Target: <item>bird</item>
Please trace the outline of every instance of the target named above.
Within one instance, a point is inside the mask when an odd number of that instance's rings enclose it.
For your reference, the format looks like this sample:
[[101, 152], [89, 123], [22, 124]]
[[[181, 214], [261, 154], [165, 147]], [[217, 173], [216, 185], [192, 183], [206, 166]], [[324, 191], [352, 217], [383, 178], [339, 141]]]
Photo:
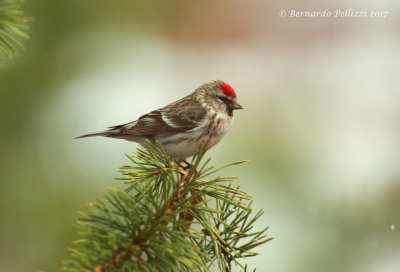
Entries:
[[196, 154], [201, 146], [206, 145], [207, 150], [217, 144], [224, 136], [227, 132], [233, 120], [233, 111], [239, 109], [244, 109], [241, 105], [237, 103], [237, 98], [234, 89], [228, 84], [220, 80], [216, 80], [202, 85], [197, 88], [190, 94], [162, 108], [157, 109], [141, 116], [136, 120], [125, 124], [113, 126], [104, 131], [83, 135], [75, 138], [83, 138], [95, 136], [102, 136], [121, 139], [136, 142], [142, 145], [148, 140], [153, 143], [160, 143], [166, 154], [177, 162], [183, 162], [187, 163], [186, 159]]

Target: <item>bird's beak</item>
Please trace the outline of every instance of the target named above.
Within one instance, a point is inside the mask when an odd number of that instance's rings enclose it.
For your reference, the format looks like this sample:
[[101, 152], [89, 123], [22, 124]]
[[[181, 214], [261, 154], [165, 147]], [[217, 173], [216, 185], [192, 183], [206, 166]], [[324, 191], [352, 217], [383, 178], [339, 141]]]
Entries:
[[243, 109], [243, 107], [239, 104], [236, 102], [232, 103], [231, 103], [227, 106], [232, 110], [239, 109]]

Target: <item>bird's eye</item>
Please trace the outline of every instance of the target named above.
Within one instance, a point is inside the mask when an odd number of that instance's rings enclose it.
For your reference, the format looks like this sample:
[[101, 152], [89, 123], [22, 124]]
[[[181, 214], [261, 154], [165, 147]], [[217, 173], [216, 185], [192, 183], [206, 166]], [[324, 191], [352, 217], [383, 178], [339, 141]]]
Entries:
[[223, 96], [218, 96], [217, 98], [222, 102], [226, 104], [230, 102], [231, 101], [227, 98]]

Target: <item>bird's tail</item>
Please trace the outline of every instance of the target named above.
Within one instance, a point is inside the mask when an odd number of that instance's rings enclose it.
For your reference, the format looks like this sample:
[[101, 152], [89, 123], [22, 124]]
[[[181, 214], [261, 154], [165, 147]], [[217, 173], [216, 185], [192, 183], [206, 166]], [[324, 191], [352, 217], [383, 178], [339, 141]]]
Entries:
[[135, 123], [136, 125], [136, 121], [133, 122], [109, 127], [109, 129], [107, 130], [95, 133], [87, 134], [76, 137], [75, 139], [82, 138], [97, 136], [111, 137], [114, 138], [125, 138], [120, 136], [124, 136], [124, 128], [127, 126], [132, 127]]
[[109, 131], [105, 131], [96, 133], [87, 134], [76, 137], [74, 139], [84, 138], [88, 137], [99, 136], [103, 136], [108, 137], [112, 136], [113, 133], [110, 129]]

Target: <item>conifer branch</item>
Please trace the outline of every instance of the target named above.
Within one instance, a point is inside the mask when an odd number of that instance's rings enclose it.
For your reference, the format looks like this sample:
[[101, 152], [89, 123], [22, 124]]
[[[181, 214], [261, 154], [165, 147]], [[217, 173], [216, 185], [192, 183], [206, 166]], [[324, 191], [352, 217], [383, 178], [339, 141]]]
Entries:
[[87, 205], [76, 220], [80, 233], [81, 239], [74, 242], [69, 259], [64, 261], [62, 271], [190, 271], [207, 271], [216, 266], [222, 271], [231, 271], [233, 264], [247, 272], [247, 266], [241, 263], [241, 259], [257, 255], [252, 249], [273, 239], [266, 236], [266, 229], [254, 231], [254, 223], [264, 213], [260, 211], [253, 216], [251, 206], [251, 196], [230, 184], [236, 177], [218, 177], [207, 180], [203, 178], [215, 172], [214, 167], [208, 167], [209, 160], [201, 164], [206, 149], [202, 148], [194, 157], [189, 168], [185, 169], [169, 159], [160, 146], [155, 146], [148, 142], [146, 149], [140, 149], [132, 156], [128, 156], [132, 163], [121, 167], [120, 171], [123, 177], [118, 179], [124, 181], [127, 186], [125, 190], [116, 185], [109, 188], [103, 197]]
[[29, 37], [24, 31], [28, 29], [27, 25], [29, 18], [23, 16], [23, 12], [19, 3], [22, 1], [14, 0], [0, 0], [0, 60], [14, 56], [18, 55], [19, 52], [25, 49], [24, 45], [20, 42], [20, 38], [25, 38], [25, 39]]

